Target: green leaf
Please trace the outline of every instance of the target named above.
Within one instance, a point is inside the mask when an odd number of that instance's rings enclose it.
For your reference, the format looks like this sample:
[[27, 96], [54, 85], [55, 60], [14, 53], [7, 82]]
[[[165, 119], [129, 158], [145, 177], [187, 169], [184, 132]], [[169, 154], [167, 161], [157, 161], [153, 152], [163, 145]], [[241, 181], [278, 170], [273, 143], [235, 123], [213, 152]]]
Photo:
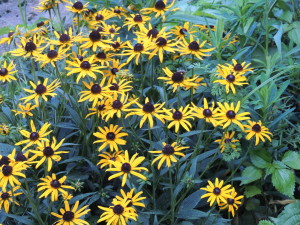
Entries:
[[290, 197], [294, 197], [293, 196], [295, 185], [295, 177], [293, 171], [292, 171], [288, 169], [275, 169], [273, 173], [272, 174], [272, 182], [276, 189], [283, 194], [284, 194]]
[[78, 195], [72, 198], [69, 202], [70, 204], [74, 204], [75, 202], [80, 200], [83, 199], [84, 199], [90, 196], [97, 194], [99, 192], [90, 192], [92, 193], [87, 193]]
[[274, 35], [274, 40], [276, 45], [278, 49], [279, 54], [281, 55], [282, 51], [281, 42], [282, 44], [281, 40], [283, 32], [283, 26], [281, 23], [277, 33]]
[[279, 214], [278, 218], [271, 218], [274, 223], [280, 225], [293, 225], [300, 224], [300, 202], [298, 201], [294, 202], [296, 203], [292, 203], [286, 206], [284, 210]]
[[286, 151], [284, 155], [282, 161], [284, 164], [294, 169], [300, 170], [300, 154], [298, 152], [292, 151]]
[[253, 166], [249, 166], [242, 172], [242, 176], [248, 179], [242, 180], [241, 185], [250, 183], [261, 178], [262, 176], [262, 171], [259, 169]]
[[259, 149], [261, 150], [256, 150], [251, 152], [250, 157], [251, 161], [256, 167], [261, 168], [266, 168], [270, 167], [272, 160], [272, 155], [268, 152], [265, 150]]
[[244, 193], [247, 198], [249, 198], [262, 193], [262, 191], [259, 187], [252, 185], [251, 186], [247, 186], [245, 189], [245, 192]]
[[258, 224], [259, 225], [274, 225], [271, 221], [265, 220], [260, 220]]
[[28, 217], [24, 216], [19, 216], [11, 214], [6, 214], [6, 216], [14, 219], [19, 222], [20, 222], [20, 224], [30, 225], [34, 224], [33, 221], [31, 221]]

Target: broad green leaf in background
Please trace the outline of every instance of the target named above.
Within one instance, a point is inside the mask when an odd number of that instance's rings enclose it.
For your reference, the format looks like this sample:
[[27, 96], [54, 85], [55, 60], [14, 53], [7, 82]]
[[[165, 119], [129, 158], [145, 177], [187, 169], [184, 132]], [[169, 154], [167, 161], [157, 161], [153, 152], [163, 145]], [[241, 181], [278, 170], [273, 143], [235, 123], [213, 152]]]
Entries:
[[284, 194], [290, 197], [293, 197], [293, 195], [295, 187], [295, 178], [294, 173], [292, 170], [286, 169], [275, 169], [273, 173], [272, 174], [272, 182], [276, 189], [283, 194]]
[[292, 151], [286, 151], [284, 155], [282, 161], [283, 163], [291, 168], [299, 170], [300, 168], [300, 154], [298, 152]]
[[253, 166], [249, 166], [242, 172], [242, 176], [248, 179], [244, 180], [242, 180], [241, 185], [250, 183], [261, 178], [262, 176], [262, 171], [259, 169]]

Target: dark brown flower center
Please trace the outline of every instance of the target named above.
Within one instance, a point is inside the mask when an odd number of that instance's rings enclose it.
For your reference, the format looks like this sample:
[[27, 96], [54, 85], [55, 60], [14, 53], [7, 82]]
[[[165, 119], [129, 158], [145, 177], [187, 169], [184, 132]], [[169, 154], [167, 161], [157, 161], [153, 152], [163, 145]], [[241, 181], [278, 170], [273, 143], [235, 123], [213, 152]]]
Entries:
[[160, 0], [156, 2], [155, 7], [157, 10], [161, 10], [165, 9], [166, 5], [165, 4], [162, 0]]
[[203, 115], [206, 117], [211, 117], [212, 115], [212, 111], [209, 109], [204, 109], [203, 111]]
[[10, 176], [12, 174], [13, 168], [12, 167], [8, 165], [4, 165], [2, 168], [2, 172], [4, 176]]
[[30, 41], [31, 42], [27, 42], [25, 46], [25, 50], [28, 52], [32, 52], [32, 51], [36, 50], [37, 47], [34, 43]]
[[42, 85], [44, 84], [40, 84], [36, 86], [35, 92], [40, 95], [44, 94], [47, 90], [46, 86]]
[[75, 8], [77, 10], [82, 10], [83, 9], [83, 5], [82, 2], [78, 1], [73, 4], [73, 8]]
[[98, 111], [103, 111], [105, 108], [105, 104], [100, 104], [98, 107]]
[[179, 30], [180, 34], [185, 35], [187, 32], [188, 31], [184, 28], [182, 28]]
[[49, 50], [47, 54], [47, 57], [51, 59], [53, 59], [57, 57], [58, 56], [58, 52], [54, 50]]
[[172, 78], [171, 78], [173, 82], [177, 83], [181, 83], [183, 81], [184, 77], [184, 73], [182, 72], [175, 72], [174, 74], [173, 72]]
[[138, 43], [134, 45], [134, 51], [136, 52], [140, 52], [144, 50], [144, 48], [143, 44]]
[[162, 153], [165, 155], [172, 155], [175, 151], [174, 152], [174, 147], [168, 144], [167, 145], [166, 144], [162, 150]]
[[131, 165], [128, 163], [123, 163], [121, 167], [121, 170], [126, 173], [129, 173], [131, 170]]
[[159, 33], [157, 29], [153, 28], [154, 29], [149, 30], [147, 34], [148, 37], [156, 38], [158, 34]]
[[173, 114], [173, 119], [176, 120], [181, 120], [183, 116], [182, 112], [178, 111], [175, 111]]
[[241, 64], [237, 63], [234, 67], [234, 70], [237, 71], [242, 71], [243, 70], [243, 66]]
[[193, 51], [196, 51], [200, 49], [200, 48], [199, 44], [195, 41], [191, 42], [188, 46], [189, 49]]
[[232, 119], [234, 119], [236, 115], [236, 114], [233, 110], [229, 110], [229, 112], [228, 110], [226, 114], [227, 118]]
[[152, 113], [155, 109], [154, 105], [152, 103], [148, 102], [145, 104], [144, 103], [143, 110], [144, 112], [148, 113]]
[[7, 36], [9, 37], [9, 38], [13, 36], [15, 32], [9, 32]]
[[234, 203], [234, 199], [230, 198], [227, 198], [227, 202], [229, 205], [233, 205]]
[[111, 33], [115, 33], [117, 31], [113, 28], [110, 28], [109, 31]]
[[1, 194], [1, 198], [2, 200], [6, 200], [10, 197], [9, 193], [5, 192]]
[[100, 52], [98, 53], [97, 53], [96, 57], [99, 59], [106, 59], [107, 57], [106, 58], [106, 53], [104, 52]]
[[27, 161], [27, 157], [22, 153], [20, 152], [16, 155], [15, 160], [18, 162], [22, 162]]
[[157, 46], [162, 47], [166, 45], [167, 44], [167, 40], [165, 38], [161, 37], [159, 37], [158, 39], [157, 37], [156, 44]]
[[119, 85], [116, 83], [112, 83], [110, 87], [110, 90], [114, 91], [118, 91], [119, 89]]
[[101, 93], [102, 89], [99, 84], [94, 84], [91, 88], [91, 92], [94, 94], [98, 94]]
[[89, 37], [92, 42], [96, 42], [100, 40], [101, 39], [101, 35], [100, 35], [99, 31], [96, 30], [92, 31], [89, 35]]
[[217, 187], [216, 186], [213, 190], [213, 192], [216, 196], [217, 195], [221, 194], [221, 189]]
[[119, 68], [112, 68], [111, 71], [112, 74], [115, 75], [117, 74], [119, 70], [117, 69]]
[[106, 134], [106, 138], [109, 140], [114, 140], [116, 136], [113, 132], [109, 132]]
[[231, 83], [235, 81], [235, 76], [231, 74], [227, 76], [226, 79], [227, 81]]
[[89, 70], [91, 68], [91, 64], [87, 61], [83, 61], [82, 63], [81, 61], [80, 68], [81, 68], [85, 70]]
[[111, 45], [114, 49], [118, 49], [120, 47], [120, 43], [118, 42], [116, 42]]
[[135, 16], [133, 19], [135, 22], [143, 22], [142, 16], [138, 14], [136, 15]]
[[0, 166], [4, 165], [8, 165], [10, 163], [10, 159], [6, 156], [2, 156], [1, 160], [0, 161]]
[[77, 54], [77, 58], [81, 61], [83, 61], [84, 58], [82, 57], [84, 56], [78, 55]]
[[61, 183], [57, 180], [52, 180], [50, 183], [51, 187], [56, 188], [56, 189], [61, 187]]
[[113, 208], [113, 212], [118, 215], [121, 215], [124, 211], [124, 207], [119, 204], [117, 206], [116, 204]]
[[66, 211], [63, 215], [63, 220], [68, 222], [73, 220], [74, 218], [74, 213], [71, 211]]
[[123, 105], [121, 101], [119, 100], [115, 100], [114, 102], [113, 100], [112, 107], [115, 109], [121, 109]]
[[39, 27], [43, 26], [45, 24], [44, 21], [42, 21], [38, 23], [37, 22], [36, 26]]
[[70, 36], [67, 34], [62, 34], [59, 39], [60, 42], [65, 43], [70, 41]]
[[119, 14], [121, 13], [121, 11], [117, 9], [116, 10], [115, 8], [114, 13]]
[[0, 71], [0, 76], [6, 76], [8, 74], [8, 70], [5, 68], [1, 68]]
[[97, 15], [95, 18], [96, 21], [99, 21], [104, 19], [104, 16], [102, 15]]
[[32, 132], [30, 135], [29, 139], [32, 141], [35, 141], [39, 139], [39, 133], [35, 132]]
[[50, 157], [50, 156], [54, 155], [54, 150], [49, 146], [48, 146], [44, 148], [43, 152], [46, 157]]
[[259, 133], [261, 130], [261, 126], [259, 124], [255, 124], [252, 128], [252, 132], [253, 131], [257, 133]]
[[229, 138], [228, 138], [223, 141], [226, 143], [231, 143], [231, 139]]

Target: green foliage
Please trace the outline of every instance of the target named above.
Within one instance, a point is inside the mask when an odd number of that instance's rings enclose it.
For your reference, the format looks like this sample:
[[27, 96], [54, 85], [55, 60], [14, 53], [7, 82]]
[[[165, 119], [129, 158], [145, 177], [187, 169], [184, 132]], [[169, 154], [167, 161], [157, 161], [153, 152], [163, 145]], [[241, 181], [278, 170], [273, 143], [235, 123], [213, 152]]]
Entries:
[[298, 224], [300, 223], [300, 202], [298, 201], [297, 201], [294, 203], [288, 204], [284, 209], [279, 215], [277, 218], [272, 218], [272, 222], [273, 220], [275, 224], [285, 225]]

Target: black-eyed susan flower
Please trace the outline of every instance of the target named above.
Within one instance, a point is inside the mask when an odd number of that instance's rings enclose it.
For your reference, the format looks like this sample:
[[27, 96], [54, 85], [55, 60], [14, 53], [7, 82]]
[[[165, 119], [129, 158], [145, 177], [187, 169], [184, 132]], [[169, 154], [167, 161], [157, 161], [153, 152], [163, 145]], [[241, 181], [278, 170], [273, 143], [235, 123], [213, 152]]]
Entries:
[[174, 92], [180, 87], [189, 88], [199, 86], [197, 85], [199, 84], [195, 83], [196, 77], [192, 78], [186, 78], [185, 76], [185, 72], [183, 71], [178, 71], [173, 73], [168, 67], [166, 67], [162, 69], [167, 76], [168, 77], [158, 77], [157, 79], [165, 80], [165, 83], [170, 84], [173, 88], [173, 92]]
[[80, 14], [88, 10], [87, 8], [88, 4], [88, 3], [83, 4], [81, 1], [72, 0], [74, 1], [72, 1], [64, 0], [62, 1], [68, 4], [66, 7], [67, 10], [72, 12], [76, 14]]
[[123, 176], [122, 181], [122, 187], [124, 186], [126, 182], [128, 177], [130, 174], [139, 178], [143, 180], [148, 180], [145, 176], [141, 174], [141, 170], [148, 172], [148, 169], [144, 167], [139, 167], [140, 164], [144, 161], [145, 157], [143, 156], [138, 156], [138, 153], [135, 153], [131, 158], [130, 160], [129, 155], [127, 149], [125, 152], [125, 156], [120, 155], [117, 157], [119, 157], [121, 161], [115, 161], [113, 164], [113, 168], [109, 168], [105, 171], [111, 171], [116, 172], [115, 174], [110, 176], [107, 180], [111, 180], [117, 177], [122, 176]]
[[48, 32], [47, 24], [49, 23], [49, 20], [44, 20], [46, 21], [41, 21], [37, 23], [35, 28], [32, 29], [28, 32], [32, 35], [45, 36]]
[[152, 162], [152, 166], [156, 161], [159, 161], [158, 165], [158, 169], [160, 169], [163, 163], [166, 162], [167, 167], [171, 167], [172, 162], [175, 163], [178, 161], [178, 160], [176, 156], [186, 157], [184, 156], [186, 155], [179, 151], [181, 151], [190, 147], [186, 146], [181, 146], [176, 143], [178, 142], [175, 142], [171, 144], [166, 144], [164, 141], [163, 144], [163, 149], [161, 150], [149, 151], [150, 153], [159, 154]]
[[98, 101], [95, 107], [91, 108], [89, 108], [90, 113], [86, 115], [86, 118], [92, 115], [98, 114], [96, 115], [101, 118], [102, 118], [105, 113], [106, 113], [108, 105], [107, 102], [107, 100], [102, 100]]
[[16, 114], [14, 115], [18, 115], [21, 114], [24, 119], [27, 116], [33, 116], [32, 112], [31, 111], [37, 107], [39, 106], [35, 105], [31, 105], [31, 103], [26, 103], [25, 105], [19, 104], [18, 105], [18, 106], [20, 110], [10, 110]]
[[3, 64], [0, 64], [0, 81], [5, 82], [10, 82], [12, 80], [16, 80], [16, 77], [15, 79], [14, 74], [18, 72], [18, 70], [14, 70], [15, 66], [16, 66], [13, 62], [12, 60], [9, 64], [8, 64], [5, 60]]
[[247, 141], [248, 140], [255, 136], [255, 145], [258, 145], [260, 141], [265, 142], [265, 138], [267, 138], [270, 142], [272, 141], [270, 136], [272, 136], [272, 134], [267, 127], [263, 126], [261, 122], [261, 121], [256, 122], [252, 121], [248, 121], [249, 125], [244, 125], [245, 129], [246, 128], [248, 129], [244, 131], [247, 133], [248, 133], [246, 137]]
[[7, 192], [5, 191], [0, 192], [0, 211], [2, 208], [2, 206], [7, 214], [9, 212], [10, 204], [14, 204], [18, 206], [19, 206], [19, 203], [16, 201], [15, 200], [16, 198], [15, 197], [20, 195], [23, 193], [21, 192], [17, 192], [20, 188], [21, 187], [17, 186], [12, 189], [12, 190]]
[[100, 139], [101, 140], [94, 141], [94, 143], [104, 143], [99, 147], [98, 151], [100, 151], [104, 149], [108, 144], [110, 149], [112, 152], [113, 150], [118, 151], [118, 145], [125, 145], [126, 143], [126, 141], [122, 139], [121, 138], [129, 135], [126, 133], [120, 131], [124, 128], [117, 125], [114, 125], [110, 124], [109, 127], [103, 127], [105, 128], [98, 127], [98, 128], [100, 132], [97, 132], [93, 133], [94, 136]]
[[115, 55], [111, 53], [107, 53], [103, 51], [99, 51], [101, 52], [96, 53], [94, 58], [94, 62], [93, 63], [97, 62], [102, 66], [109, 66], [109, 63], [114, 59], [111, 57], [115, 56]]
[[216, 200], [217, 204], [218, 202], [218, 206], [221, 202], [227, 203], [226, 199], [231, 197], [230, 192], [232, 191], [232, 187], [230, 184], [223, 187], [224, 182], [222, 179], [219, 183], [219, 179], [217, 178], [216, 177], [214, 185], [209, 179], [208, 182], [208, 186], [207, 184], [206, 188], [201, 188], [199, 189], [209, 192], [201, 196], [201, 200], [203, 198], [209, 197], [207, 201], [208, 202], [210, 203], [210, 206], [212, 206]]
[[190, 26], [189, 22], [185, 22], [183, 26], [175, 26], [172, 30], [171, 28], [171, 32], [176, 36], [176, 39], [186, 39], [184, 38], [188, 36], [186, 35], [191, 35], [196, 32], [198, 32], [192, 28], [194, 27], [192, 26]]
[[[69, 152], [67, 151], [57, 151], [61, 146], [64, 141], [64, 139], [62, 139], [58, 144], [55, 137], [53, 137], [51, 145], [49, 140], [43, 141], [41, 146], [38, 146], [36, 150], [29, 150], [30, 152], [34, 154], [29, 160], [32, 163], [36, 163], [35, 169], [36, 167], [36, 169], [42, 164], [46, 161], [47, 165], [47, 171], [49, 172], [52, 168], [53, 161], [55, 161], [57, 162], [61, 160], [61, 158], [60, 154], [67, 153]], [[38, 157], [43, 157], [38, 160], [39, 161], [33, 161]]]
[[193, 39], [195, 38], [191, 35], [188, 43], [185, 39], [183, 39], [179, 42], [178, 43], [178, 50], [176, 51], [180, 52], [180, 55], [193, 55], [199, 59], [200, 60], [204, 59], [201, 57], [203, 56], [209, 56], [211, 55], [207, 53], [210, 52], [216, 48], [210, 48], [206, 49], [202, 48], [204, 46], [207, 41], [204, 41], [201, 43]]
[[12, 149], [14, 150], [6, 157], [8, 157], [10, 161], [9, 164], [15, 164], [22, 163], [23, 168], [25, 169], [29, 166], [27, 166], [28, 160], [29, 151], [27, 151], [27, 152], [23, 154], [24, 153], [20, 152], [17, 153], [16, 149]]
[[126, 9], [120, 6], [115, 6], [115, 7], [110, 9], [112, 16], [113, 17], [118, 17], [119, 19], [123, 16], [127, 15], [125, 14], [127, 11]]
[[113, 203], [114, 205], [118, 204], [118, 200], [119, 201], [123, 202], [124, 200], [127, 201], [129, 200], [130, 201], [127, 206], [130, 207], [134, 206], [145, 207], [145, 204], [141, 202], [143, 200], [147, 198], [139, 196], [143, 194], [143, 192], [142, 191], [138, 192], [139, 193], [134, 194], [135, 189], [133, 187], [130, 191], [125, 193], [126, 192], [122, 189], [120, 190], [121, 196], [116, 196], [114, 200], [113, 198]]
[[201, 119], [205, 119], [206, 122], [211, 123], [212, 123], [213, 126], [217, 126], [218, 121], [216, 118], [216, 116], [218, 112], [218, 108], [215, 108], [215, 104], [213, 100], [211, 104], [213, 106], [209, 107], [206, 97], [205, 99], [204, 97], [203, 102], [203, 107], [199, 107], [195, 106], [192, 102], [193, 108], [193, 115], [198, 118]]
[[159, 30], [155, 27], [154, 28], [150, 22], [147, 29], [146, 25], [144, 29], [140, 31], [136, 31], [135, 34], [142, 39], [149, 39], [150, 41], [154, 41], [160, 36], [164, 35], [166, 27], [164, 27]]
[[12, 30], [8, 32], [7, 36], [0, 39], [0, 44], [1, 44], [7, 43], [9, 46], [10, 44], [14, 37], [15, 39], [16, 35], [17, 35], [21, 32], [18, 30], [18, 24], [15, 29], [16, 30]]
[[108, 44], [114, 43], [109, 39], [103, 39], [99, 31], [98, 30], [94, 30], [90, 32], [89, 37], [85, 38], [82, 38], [82, 42], [86, 42], [79, 47], [84, 49], [88, 48], [91, 48], [93, 52], [97, 52], [96, 51], [98, 48], [103, 49], [109, 49], [110, 47], [110, 45]]
[[39, 106], [39, 99], [41, 99], [41, 97], [44, 101], [48, 101], [47, 95], [53, 97], [57, 95], [56, 93], [52, 93], [60, 86], [60, 83], [57, 78], [53, 81], [48, 85], [47, 86], [48, 80], [48, 78], [46, 78], [42, 84], [39, 80], [37, 84], [35, 84], [31, 81], [29, 82], [33, 88], [35, 90], [32, 90], [24, 88], [25, 91], [29, 93], [31, 93], [31, 95], [22, 98], [19, 100], [24, 100], [24, 103], [26, 103], [31, 100], [34, 99], [36, 105]]
[[210, 30], [212, 31], [216, 31], [216, 26], [212, 25], [207, 25], [199, 24], [195, 24], [194, 26], [199, 28], [201, 32], [202, 31], [204, 30], [207, 34]]
[[93, 29], [98, 27], [104, 22], [112, 17], [113, 17], [113, 15], [110, 10], [104, 8], [94, 13], [93, 14], [87, 21], [89, 27]]
[[56, 0], [40, 0], [37, 6], [33, 8], [38, 12], [41, 12], [48, 11], [52, 9], [60, 3]]
[[[155, 18], [159, 17], [160, 15], [163, 19], [164, 22], [166, 18], [166, 16], [165, 15], [167, 11], [169, 11], [172, 6], [174, 5], [175, 1], [176, 0], [173, 0], [168, 6], [167, 4], [167, 0], [158, 0], [155, 4], [153, 8], [145, 8], [141, 9], [141, 12], [144, 14], [149, 14], [153, 12], [154, 14], [155, 12]], [[179, 9], [177, 8], [173, 9], [170, 11], [175, 11]]]
[[[110, 93], [115, 99], [118, 94], [123, 95], [130, 91], [133, 87], [130, 85], [128, 85], [132, 83], [132, 81], [127, 81], [126, 79], [118, 78], [119, 81], [115, 80], [115, 79], [111, 81], [111, 82], [108, 86], [110, 91], [111, 91]], [[118, 77], [118, 74], [117, 75]]]
[[118, 51], [125, 48], [126, 46], [127, 48], [127, 42], [129, 41], [121, 41], [121, 39], [119, 36], [117, 39], [110, 44], [110, 50], [114, 52]]
[[[116, 79], [118, 72], [126, 65], [128, 64], [126, 63], [120, 63], [120, 60], [118, 59], [112, 59], [112, 63], [109, 63], [108, 68], [108, 70], [103, 70], [104, 76], [108, 78], [108, 83], [110, 83], [115, 79]], [[122, 69], [125, 71], [129, 71], [125, 69], [126, 70]]]
[[14, 145], [21, 145], [27, 143], [27, 145], [21, 150], [24, 150], [33, 145], [43, 146], [42, 145], [42, 141], [46, 141], [49, 140], [45, 137], [52, 132], [52, 130], [48, 131], [47, 132], [48, 128], [52, 125], [50, 123], [46, 123], [42, 125], [41, 129], [38, 131], [37, 131], [33, 121], [32, 119], [30, 122], [31, 130], [31, 132], [29, 132], [25, 130], [20, 130], [20, 132], [23, 136], [27, 138], [28, 139], [19, 142]]
[[141, 15], [142, 14], [131, 14], [129, 15], [131, 16], [126, 18], [123, 26], [128, 26], [128, 32], [132, 27], [137, 26], [138, 26], [140, 30], [142, 30], [146, 27], [144, 26], [147, 21], [151, 19], [150, 17]]
[[50, 40], [50, 43], [54, 45], [58, 45], [60, 49], [62, 48], [66, 48], [66, 50], [70, 49], [74, 44], [82, 40], [80, 36], [74, 36], [73, 33], [72, 27], [68, 28], [70, 29], [64, 31], [64, 32], [60, 34], [56, 31], [54, 31], [54, 34], [57, 39], [58, 40]]
[[99, 157], [103, 157], [102, 158], [97, 164], [98, 166], [99, 164], [101, 169], [106, 166], [109, 166], [107, 167], [111, 168], [113, 164], [113, 162], [118, 161], [120, 162], [121, 161], [119, 157], [118, 156], [118, 155], [122, 155], [124, 158], [124, 153], [121, 149], [120, 151], [110, 152], [104, 152], [98, 155]]
[[[93, 102], [92, 107], [95, 107], [98, 101], [103, 99], [106, 98], [111, 98], [111, 96], [109, 94], [109, 88], [108, 86], [104, 86], [105, 80], [106, 79], [102, 79], [100, 83], [97, 83], [91, 82], [88, 84], [89, 83], [83, 82], [84, 86], [90, 90], [86, 91], [81, 91], [80, 94], [82, 94], [79, 99], [78, 102], [82, 102], [88, 100], [89, 102]], [[107, 105], [107, 109], [109, 108]]]
[[168, 129], [173, 128], [171, 127], [175, 126], [175, 130], [176, 134], [178, 132], [180, 127], [182, 126], [185, 130], [190, 131], [190, 130], [192, 126], [188, 119], [193, 119], [192, 112], [189, 106], [190, 105], [188, 105], [184, 107], [182, 106], [178, 109], [173, 109], [169, 110], [165, 109], [164, 110], [166, 114], [165, 119], [171, 121], [168, 126]]
[[97, 79], [97, 77], [96, 73], [103, 74], [103, 73], [100, 69], [103, 67], [95, 65], [93, 62], [95, 56], [94, 55], [88, 59], [80, 61], [80, 59], [76, 58], [76, 61], [67, 61], [69, 67], [64, 68], [69, 71], [67, 74], [67, 76], [69, 76], [73, 74], [77, 74], [76, 83], [78, 83], [81, 78], [85, 78], [87, 75], [95, 80]]
[[75, 189], [74, 187], [67, 185], [62, 184], [66, 181], [67, 177], [65, 176], [59, 179], [58, 180], [56, 176], [53, 172], [50, 178], [50, 176], [46, 176], [45, 178], [39, 178], [43, 181], [41, 183], [37, 184], [38, 188], [38, 190], [36, 191], [40, 192], [44, 191], [39, 197], [39, 198], [43, 198], [43, 197], [47, 198], [51, 193], [51, 201], [53, 202], [58, 200], [58, 197], [59, 193], [66, 194], [68, 193], [63, 189]]
[[85, 215], [91, 210], [86, 208], [88, 208], [88, 205], [86, 205], [79, 209], [79, 201], [76, 201], [72, 209], [71, 211], [71, 209], [68, 201], [64, 201], [64, 206], [66, 207], [59, 209], [60, 214], [59, 214], [52, 212], [50, 214], [60, 219], [54, 223], [58, 225], [88, 225], [90, 224], [86, 221], [80, 218]]
[[114, 37], [119, 35], [120, 33], [117, 32], [121, 29], [121, 27], [117, 27], [117, 26], [113, 24], [109, 25], [111, 24], [107, 24], [103, 22], [100, 24], [102, 24], [101, 26], [103, 30], [101, 33], [102, 35], [107, 36], [113, 39]]
[[115, 202], [115, 206], [106, 207], [98, 206], [98, 207], [105, 212], [101, 214], [100, 218], [97, 222], [99, 223], [105, 220], [107, 225], [126, 225], [129, 219], [135, 220], [136, 222], [138, 216], [133, 208], [128, 206], [128, 205], [130, 201], [125, 199], [124, 200]]
[[165, 103], [159, 104], [152, 104], [149, 99], [148, 96], [145, 100], [145, 104], [143, 105], [137, 102], [135, 104], [140, 108], [135, 108], [131, 109], [131, 112], [127, 113], [126, 117], [125, 118], [132, 115], [137, 115], [142, 117], [140, 121], [140, 128], [142, 127], [144, 123], [148, 120], [150, 129], [151, 128], [153, 128], [154, 122], [153, 116], [154, 117], [158, 119], [163, 123], [165, 123], [163, 112], [164, 112], [163, 109], [162, 109]]
[[37, 35], [34, 35], [33, 38], [32, 38], [29, 40], [25, 38], [21, 38], [20, 40], [21, 44], [17, 44], [18, 48], [11, 51], [9, 52], [14, 56], [22, 56], [25, 58], [33, 56], [35, 57], [42, 53], [42, 51], [48, 46], [41, 47], [41, 43], [42, 45], [44, 42], [42, 39], [37, 37]]
[[129, 63], [134, 57], [136, 65], [138, 65], [140, 57], [145, 54], [152, 54], [149, 52], [151, 49], [153, 44], [149, 39], [145, 39], [142, 41], [138, 36], [137, 43], [133, 45], [129, 42], [127, 42], [128, 48], [130, 49], [125, 49], [122, 53], [122, 55], [128, 55], [127, 63]]
[[246, 62], [240, 63], [242, 64], [238, 63], [235, 59], [232, 59], [232, 61], [233, 65], [232, 65], [228, 63], [227, 63], [223, 66], [225, 66], [232, 72], [236, 72], [234, 73], [239, 74], [241, 75], [246, 73], [250, 71], [251, 72], [253, 72], [253, 68], [249, 68], [250, 64], [251, 63], [246, 64]]
[[15, 187], [16, 185], [20, 186], [21, 184], [17, 177], [21, 177], [26, 178], [25, 174], [21, 171], [25, 169], [23, 161], [19, 163], [11, 164], [5, 165], [5, 164], [1, 167], [0, 178], [0, 186], [2, 189], [2, 191], [6, 192], [6, 191], [8, 184], [12, 187]]
[[234, 144], [239, 142], [239, 140], [235, 139], [234, 140], [235, 131], [231, 131], [233, 132], [225, 132], [221, 138], [222, 139], [218, 139], [213, 142], [215, 142], [219, 144], [219, 147], [221, 151], [221, 153], [223, 153], [225, 149], [229, 147], [233, 149], [236, 149], [236, 144]]
[[0, 134], [3, 136], [5, 136], [9, 134], [11, 130], [10, 126], [4, 123], [3, 122], [0, 126]]
[[132, 110], [128, 108], [134, 103], [135, 103], [135, 100], [131, 101], [128, 101], [128, 95], [122, 95], [118, 98], [109, 100], [109, 103], [108, 110], [103, 116], [104, 119], [105, 117], [105, 121], [108, 121], [109, 119], [114, 117], [115, 114], [118, 118], [120, 118], [122, 117], [122, 112], [126, 112]]
[[232, 73], [231, 72], [229, 69], [223, 69], [223, 71], [221, 75], [223, 79], [219, 79], [214, 81], [213, 83], [219, 83], [223, 85], [225, 85], [226, 91], [227, 94], [228, 92], [229, 94], [230, 88], [234, 95], [235, 93], [236, 95], [236, 91], [234, 85], [240, 86], [248, 84], [246, 81], [247, 81], [247, 78], [244, 76], [240, 74]]
[[232, 212], [231, 213], [234, 218], [235, 214], [235, 211], [238, 210], [239, 205], [243, 204], [242, 203], [241, 201], [244, 197], [243, 195], [237, 196], [237, 193], [233, 187], [232, 190], [229, 194], [230, 194], [230, 197], [226, 199], [226, 203], [222, 202], [220, 202], [219, 206], [221, 210], [228, 209], [228, 212]]
[[66, 53], [67, 49], [59, 48], [58, 50], [54, 50], [54, 46], [50, 46], [50, 50], [48, 50], [47, 54], [40, 54], [39, 56], [35, 57], [36, 61], [41, 63], [41, 66], [39, 67], [43, 68], [46, 64], [50, 64], [54, 67], [56, 67], [55, 63], [61, 60], [66, 58], [68, 56], [64, 53]]
[[219, 113], [216, 115], [218, 120], [218, 125], [224, 126], [223, 127], [223, 129], [227, 127], [233, 123], [237, 125], [244, 131], [244, 129], [243, 124], [239, 121], [247, 120], [251, 118], [247, 116], [251, 114], [248, 112], [238, 113], [240, 109], [240, 102], [239, 100], [235, 108], [234, 105], [234, 103], [229, 104], [225, 102], [224, 104], [217, 102], [217, 103], [219, 107]]

